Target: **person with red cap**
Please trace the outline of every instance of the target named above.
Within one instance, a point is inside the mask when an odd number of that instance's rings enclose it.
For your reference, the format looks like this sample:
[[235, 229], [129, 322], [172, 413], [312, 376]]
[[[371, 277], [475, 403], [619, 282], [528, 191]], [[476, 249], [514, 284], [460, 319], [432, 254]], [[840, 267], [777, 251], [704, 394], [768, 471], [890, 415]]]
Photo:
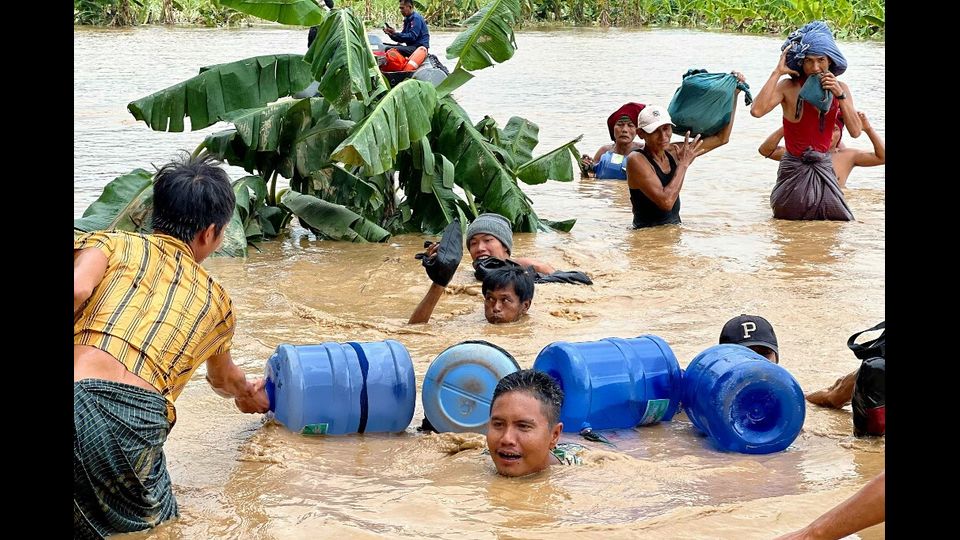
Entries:
[[[842, 114], [838, 113], [829, 150], [839, 186], [843, 189], [849, 175], [856, 166], [867, 167], [876, 166], [885, 164], [885, 147], [883, 139], [878, 135], [863, 112], [857, 111], [862, 125], [862, 131], [867, 134], [873, 145], [873, 152], [847, 147], [840, 141], [842, 136], [844, 123]], [[780, 161], [786, 151], [785, 146], [779, 144], [783, 137], [784, 132], [782, 126], [772, 133], [761, 145], [758, 150], [761, 155], [773, 160]]]
[[623, 105], [608, 117], [607, 124], [610, 137], [613, 143], [602, 146], [595, 154], [593, 158], [583, 153], [581, 160], [581, 177], [588, 177], [592, 174], [596, 179], [607, 179], [626, 180], [626, 158], [632, 152], [643, 148], [643, 141], [636, 141], [637, 129], [636, 123], [638, 115], [645, 105], [638, 103], [630, 102]]

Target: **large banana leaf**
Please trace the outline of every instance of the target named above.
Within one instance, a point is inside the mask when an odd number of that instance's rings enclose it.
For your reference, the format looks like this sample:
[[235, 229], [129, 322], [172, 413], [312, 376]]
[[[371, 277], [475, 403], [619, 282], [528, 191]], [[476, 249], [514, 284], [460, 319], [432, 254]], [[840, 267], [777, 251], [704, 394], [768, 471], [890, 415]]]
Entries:
[[[292, 143], [292, 157], [295, 161], [297, 170], [302, 176], [307, 176], [330, 165], [331, 161], [330, 157], [333, 152], [347, 137], [355, 125], [353, 121], [341, 119], [339, 115], [323, 100], [315, 100], [319, 103], [314, 103], [311, 108], [311, 126], [307, 129], [301, 130]], [[297, 110], [291, 110], [289, 114], [302, 114]]]
[[350, 136], [335, 150], [331, 157], [349, 165], [363, 165], [365, 174], [372, 175], [379, 174], [393, 168], [397, 154], [410, 147], [412, 141], [420, 140], [431, 131], [431, 121], [436, 107], [437, 99], [434, 86], [428, 82], [412, 79], [408, 79], [395, 87], [379, 101], [373, 111], [358, 125]]
[[505, 149], [513, 159], [515, 163], [521, 164], [529, 162], [532, 158], [532, 152], [539, 142], [538, 139], [539, 129], [538, 125], [523, 118], [515, 116], [509, 119], [508, 123], [502, 131], [499, 145]]
[[330, 164], [330, 153], [346, 138], [354, 122], [342, 120], [323, 98], [312, 98], [295, 101], [284, 101], [256, 109], [237, 111], [227, 116], [235, 125], [235, 129], [208, 135], [204, 143], [207, 149], [232, 165], [241, 166], [248, 172], [278, 170], [285, 177], [292, 178], [296, 169], [303, 177]]
[[189, 116], [192, 130], [202, 129], [227, 118], [230, 113], [240, 110], [258, 108], [303, 89], [314, 79], [309, 65], [304, 63], [302, 55], [287, 54], [261, 56], [208, 67], [197, 76], [129, 103], [127, 108], [136, 119], [143, 121], [155, 131], [181, 132], [184, 128], [184, 117]]
[[573, 162], [578, 160], [580, 154], [574, 145], [582, 139], [581, 135], [575, 139], [539, 157], [520, 166], [516, 172], [519, 179], [528, 184], [538, 184], [543, 183], [550, 179], [560, 181], [573, 181]]
[[324, 9], [320, 8], [315, 0], [218, 0], [222, 5], [259, 18], [288, 25], [314, 26], [322, 23], [327, 13]]
[[482, 210], [499, 213], [513, 223], [515, 231], [532, 232], [539, 228], [539, 221], [527, 197], [518, 186], [511, 172], [499, 160], [484, 137], [460, 113], [461, 109], [445, 97], [439, 104], [434, 120], [436, 132], [433, 147], [445, 156], [455, 156], [455, 182], [476, 198]]
[[433, 170], [426, 170], [424, 166], [426, 161], [419, 158], [412, 152], [402, 152], [397, 164], [401, 185], [405, 186], [405, 200], [400, 204], [405, 230], [413, 232], [423, 232], [429, 234], [438, 234], [454, 219], [459, 218], [462, 225], [469, 222], [463, 209], [469, 206], [453, 191], [455, 174], [454, 166], [446, 157], [439, 153], [434, 153], [432, 161], [434, 166]]
[[345, 112], [353, 97], [357, 96], [364, 105], [369, 105], [374, 98], [388, 87], [384, 80], [367, 42], [366, 33], [362, 24], [349, 9], [334, 9], [319, 27], [315, 40], [304, 57], [304, 61], [309, 64], [313, 77], [320, 82], [319, 91], [329, 102], [341, 112]]
[[379, 222], [385, 205], [384, 194], [385, 190], [384, 175], [378, 175], [368, 178], [358, 176], [338, 166], [334, 166], [324, 169], [315, 171], [303, 184], [301, 193], [314, 195], [329, 202], [342, 205], [373, 221]]
[[152, 232], [152, 226], [150, 219], [152, 212], [153, 175], [145, 170], [139, 168], [116, 178], [105, 186], [99, 198], [88, 207], [81, 218], [74, 220], [74, 229], [86, 232], [114, 229], [141, 232]]
[[354, 242], [384, 242], [391, 236], [389, 232], [343, 206], [328, 202], [318, 198], [293, 191], [288, 191], [282, 198], [282, 204], [300, 219], [301, 223], [313, 230], [321, 236], [335, 240], [348, 240]]
[[482, 69], [507, 60], [512, 57], [516, 49], [516, 43], [513, 29], [521, 20], [520, 0], [493, 0], [463, 22], [470, 27], [460, 33], [446, 50], [448, 59], [459, 58], [456, 69], [472, 70]]

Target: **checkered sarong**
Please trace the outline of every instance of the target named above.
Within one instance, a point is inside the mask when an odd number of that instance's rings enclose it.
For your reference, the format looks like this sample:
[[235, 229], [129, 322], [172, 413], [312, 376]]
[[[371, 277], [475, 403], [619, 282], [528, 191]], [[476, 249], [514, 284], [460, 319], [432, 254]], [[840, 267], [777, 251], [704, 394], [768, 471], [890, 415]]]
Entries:
[[74, 382], [74, 538], [101, 538], [110, 534], [148, 529], [179, 514], [162, 448], [170, 428], [166, 415], [166, 401], [160, 394], [126, 384], [96, 379], [87, 379]]

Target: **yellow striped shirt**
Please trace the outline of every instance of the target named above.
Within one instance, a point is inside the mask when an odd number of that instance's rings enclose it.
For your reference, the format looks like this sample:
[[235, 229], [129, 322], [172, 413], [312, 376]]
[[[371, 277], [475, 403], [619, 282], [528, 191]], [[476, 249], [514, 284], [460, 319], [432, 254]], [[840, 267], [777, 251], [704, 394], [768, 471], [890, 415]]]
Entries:
[[108, 263], [105, 275], [74, 320], [74, 344], [97, 347], [118, 359], [128, 370], [149, 382], [167, 399], [167, 416], [172, 425], [177, 420], [173, 403], [196, 369], [211, 356], [229, 351], [235, 327], [232, 302], [225, 290], [194, 259], [189, 246], [180, 240], [164, 234], [148, 235], [118, 231], [88, 233], [75, 238], [75, 251], [91, 248], [99, 249], [106, 255]]

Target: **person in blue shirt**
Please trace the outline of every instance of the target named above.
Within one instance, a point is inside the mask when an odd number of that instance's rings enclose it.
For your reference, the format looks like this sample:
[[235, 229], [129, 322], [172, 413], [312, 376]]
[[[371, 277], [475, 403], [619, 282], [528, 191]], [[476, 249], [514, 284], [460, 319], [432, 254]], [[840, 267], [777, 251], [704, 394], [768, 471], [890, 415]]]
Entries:
[[610, 137], [613, 143], [602, 146], [591, 159], [587, 154], [581, 155], [581, 177], [587, 177], [591, 176], [598, 179], [611, 179], [626, 180], [626, 157], [635, 150], [643, 148], [643, 142], [636, 142], [637, 129], [636, 122], [640, 111], [644, 108], [643, 104], [631, 102], [625, 104], [615, 111], [608, 117], [607, 124]]
[[399, 0], [399, 10], [404, 17], [402, 31], [398, 31], [392, 27], [384, 26], [383, 30], [392, 39], [406, 45], [385, 44], [387, 49], [394, 48], [406, 56], [410, 56], [418, 47], [422, 46], [429, 50], [429, 43], [430, 39], [428, 27], [424, 19], [415, 9], [412, 0]]

